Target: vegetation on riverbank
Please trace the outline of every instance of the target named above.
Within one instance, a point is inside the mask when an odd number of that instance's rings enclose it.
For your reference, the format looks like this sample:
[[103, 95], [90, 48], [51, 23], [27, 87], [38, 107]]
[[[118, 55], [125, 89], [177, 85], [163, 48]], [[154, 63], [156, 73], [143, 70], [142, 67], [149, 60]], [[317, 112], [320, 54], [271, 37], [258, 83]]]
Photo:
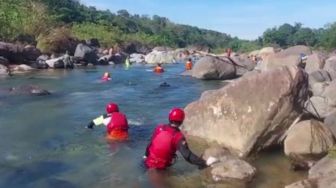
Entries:
[[[336, 23], [327, 25], [324, 28], [316, 29], [307, 28], [298, 23], [293, 25], [286, 24], [266, 30], [263, 35], [256, 40], [252, 41], [242, 40], [223, 33], [180, 24], [176, 24], [170, 21], [166, 18], [155, 15], [151, 17], [144, 15], [130, 14], [125, 10], [120, 10], [115, 13], [108, 11], [102, 11], [92, 7], [88, 7], [75, 0], [28, 0], [24, 1], [20, 0], [3, 0], [0, 6], [0, 40], [9, 42], [18, 41], [28, 43], [37, 43], [42, 41], [41, 47], [47, 47], [46, 41], [52, 41], [54, 36], [67, 35], [62, 38], [72, 38], [81, 40], [91, 38], [98, 38], [102, 46], [107, 47], [118, 45], [123, 45], [134, 42], [151, 47], [158, 46], [183, 47], [194, 45], [210, 47], [213, 52], [221, 52], [226, 48], [231, 48], [236, 51], [251, 51], [266, 46], [273, 46], [286, 47], [294, 45], [302, 44], [324, 49], [329, 50], [336, 48]], [[58, 30], [63, 32], [57, 35]], [[66, 28], [66, 30], [58, 28]]]

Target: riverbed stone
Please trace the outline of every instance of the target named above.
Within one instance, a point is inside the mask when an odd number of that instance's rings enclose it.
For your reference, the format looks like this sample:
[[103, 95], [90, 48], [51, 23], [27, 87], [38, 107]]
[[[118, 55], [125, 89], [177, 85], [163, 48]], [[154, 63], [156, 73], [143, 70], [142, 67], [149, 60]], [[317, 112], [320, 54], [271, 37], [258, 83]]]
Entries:
[[286, 137], [284, 141], [284, 150], [286, 155], [296, 163], [308, 163], [312, 164], [313, 162], [318, 160], [327, 154], [329, 150], [335, 143], [334, 136], [330, 131], [323, 123], [316, 120], [307, 120], [298, 123], [292, 126], [288, 132]]
[[217, 57], [211, 56], [206, 56], [197, 61], [194, 66], [192, 70], [192, 76], [199, 79], [208, 80], [222, 80], [231, 79], [236, 77], [236, 67], [232, 62], [228, 60], [224, 60]]
[[35, 85], [20, 85], [22, 86], [13, 87], [8, 90], [8, 94], [15, 95], [32, 95], [39, 96], [50, 95], [51, 93], [47, 90]]
[[233, 153], [243, 157], [267, 147], [277, 144], [280, 138], [302, 111], [305, 102], [308, 96], [308, 81], [307, 74], [301, 69], [295, 67], [283, 67], [270, 71], [246, 75], [220, 89], [204, 92], [199, 100], [192, 102], [185, 108], [186, 118], [184, 122], [183, 129], [186, 135], [196, 136], [204, 139], [209, 142], [214, 141], [227, 148]]
[[33, 70], [35, 69], [27, 65], [23, 64], [19, 65], [16, 65], [12, 67], [12, 73], [25, 73]]

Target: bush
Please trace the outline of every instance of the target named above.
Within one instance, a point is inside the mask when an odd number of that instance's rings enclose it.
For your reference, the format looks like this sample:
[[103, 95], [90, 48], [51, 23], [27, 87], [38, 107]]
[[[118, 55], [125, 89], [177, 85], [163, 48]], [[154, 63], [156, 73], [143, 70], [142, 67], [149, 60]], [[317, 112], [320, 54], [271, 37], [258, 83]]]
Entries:
[[52, 31], [51, 31], [46, 34], [42, 34], [38, 37], [37, 48], [41, 50], [42, 53], [46, 53], [50, 54], [55, 53], [64, 53], [68, 50], [72, 55], [75, 51], [76, 47], [79, 42], [72, 34], [70, 29], [65, 27], [60, 27], [62, 28], [57, 28]]

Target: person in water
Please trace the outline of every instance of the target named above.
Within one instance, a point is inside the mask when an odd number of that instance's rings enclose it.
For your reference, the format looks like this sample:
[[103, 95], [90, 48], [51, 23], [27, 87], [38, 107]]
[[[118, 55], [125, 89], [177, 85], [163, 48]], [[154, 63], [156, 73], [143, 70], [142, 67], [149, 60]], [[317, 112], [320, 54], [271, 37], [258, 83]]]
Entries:
[[110, 73], [106, 72], [105, 72], [102, 78], [101, 79], [101, 80], [106, 81], [107, 81], [111, 80], [111, 76]]
[[106, 138], [109, 140], [123, 141], [128, 139], [128, 123], [126, 115], [120, 112], [119, 113], [119, 108], [117, 104], [111, 102], [111, 103], [107, 104], [106, 109], [106, 114], [100, 116], [91, 121], [87, 126], [87, 128], [92, 129], [96, 126], [98, 126], [104, 124], [106, 127], [106, 131], [107, 133]]
[[179, 128], [182, 124], [184, 120], [185, 114], [183, 110], [179, 108], [173, 108], [169, 114], [169, 124], [162, 124], [157, 126], [147, 147], [146, 152], [144, 158], [144, 163], [147, 169], [154, 169], [163, 170], [170, 166], [174, 164], [176, 157], [176, 151], [178, 150], [182, 155], [186, 161], [192, 164], [197, 165], [200, 170], [214, 163], [213, 159], [206, 161], [199, 157], [194, 154], [189, 148], [185, 138]]
[[161, 63], [158, 63], [156, 67], [155, 67], [153, 71], [156, 73], [163, 73], [164, 71], [163, 66], [162, 68]]
[[193, 59], [189, 58], [185, 65], [185, 69], [187, 70], [191, 70], [193, 66], [192, 60]]
[[125, 68], [126, 70], [129, 69], [130, 65], [131, 65], [130, 61], [130, 57], [128, 55], [125, 61]]

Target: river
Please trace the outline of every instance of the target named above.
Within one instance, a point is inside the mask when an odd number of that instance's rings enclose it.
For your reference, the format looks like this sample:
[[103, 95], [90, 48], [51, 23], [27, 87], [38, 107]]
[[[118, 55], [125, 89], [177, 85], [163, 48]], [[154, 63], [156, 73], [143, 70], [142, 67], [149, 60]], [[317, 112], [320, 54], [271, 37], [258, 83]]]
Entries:
[[[18, 85], [33, 84], [38, 85], [52, 92], [52, 96], [0, 96], [0, 187], [41, 188], [51, 187], [74, 188], [80, 187], [91, 188], [119, 187], [123, 188], [134, 187], [148, 187], [149, 185], [146, 174], [141, 166], [141, 160], [152, 131], [157, 124], [167, 122], [167, 114], [172, 107], [183, 107], [200, 96], [203, 91], [222, 87], [225, 82], [217, 81], [202, 81], [179, 75], [183, 70], [183, 64], [165, 65], [166, 72], [160, 76], [150, 72], [150, 67], [142, 66], [136, 66], [126, 70], [121, 66], [105, 66], [89, 69], [61, 70], [47, 70], [0, 80], [0, 88], [13, 87]], [[288, 160], [277, 153], [268, 153], [251, 163], [258, 168], [258, 174], [255, 180], [249, 187], [274, 188], [281, 187], [302, 178], [305, 174], [290, 172]], [[93, 131], [84, 128], [91, 120], [104, 112], [106, 103], [110, 101], [118, 102], [120, 109], [128, 116], [130, 127], [130, 140], [123, 143], [107, 143], [104, 137], [105, 127], [96, 127]], [[180, 157], [177, 164], [169, 170], [169, 180], [174, 187], [211, 187], [231, 187], [224, 184], [215, 184], [200, 178], [197, 168], [189, 164]], [[112, 72], [112, 81], [103, 83], [99, 79], [105, 71]], [[161, 88], [158, 86], [165, 81], [172, 87]], [[197, 151], [201, 150], [196, 146], [192, 146]]]

